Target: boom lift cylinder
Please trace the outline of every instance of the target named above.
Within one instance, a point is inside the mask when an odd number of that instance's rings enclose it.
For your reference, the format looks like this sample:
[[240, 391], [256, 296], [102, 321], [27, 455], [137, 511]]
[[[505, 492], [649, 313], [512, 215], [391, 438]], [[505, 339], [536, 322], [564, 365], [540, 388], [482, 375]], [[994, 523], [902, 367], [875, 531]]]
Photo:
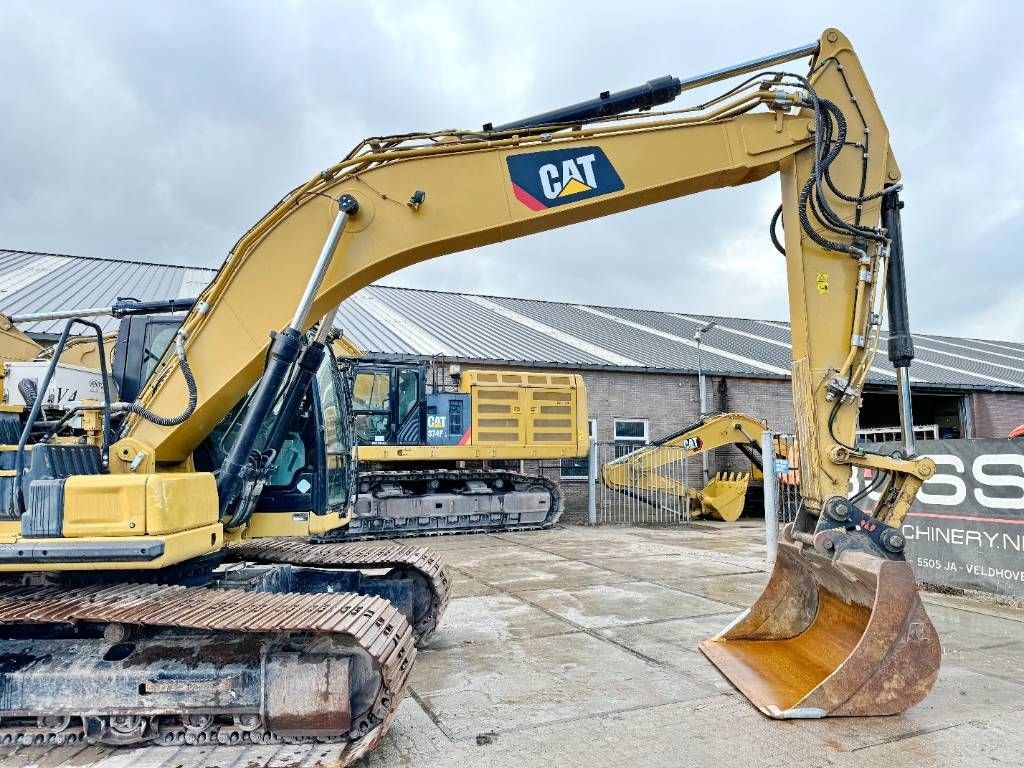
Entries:
[[282, 387], [300, 354], [304, 324], [315, 296], [320, 287], [345, 228], [348, 218], [358, 210], [358, 205], [351, 195], [343, 195], [338, 201], [339, 208], [325, 243], [288, 328], [274, 337], [265, 371], [257, 387], [230, 452], [224, 460], [217, 484], [221, 519], [227, 518], [228, 527], [235, 527], [245, 522], [245, 513], [228, 517], [229, 511], [236, 502], [250, 456], [265, 422]]

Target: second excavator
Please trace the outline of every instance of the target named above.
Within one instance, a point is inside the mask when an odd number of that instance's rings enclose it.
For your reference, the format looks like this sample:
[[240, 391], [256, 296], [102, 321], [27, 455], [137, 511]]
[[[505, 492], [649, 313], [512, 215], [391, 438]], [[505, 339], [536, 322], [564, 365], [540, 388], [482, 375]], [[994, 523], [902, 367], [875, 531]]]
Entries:
[[558, 485], [544, 476], [493, 466], [499, 462], [585, 457], [588, 452], [586, 389], [581, 374], [459, 369], [457, 387], [442, 387], [437, 366], [414, 362], [387, 362], [350, 359], [341, 363], [353, 378], [353, 409], [359, 466], [357, 497], [352, 522], [338, 532], [346, 538], [407, 536], [465, 532], [486, 532], [550, 528], [557, 523], [565, 504]]
[[[707, 518], [729, 522], [737, 520], [743, 512], [748, 485], [752, 475], [762, 473], [759, 437], [766, 428], [765, 422], [741, 413], [717, 413], [704, 416], [694, 423], [671, 434], [604, 464], [602, 468], [602, 481], [609, 489], [634, 497], [648, 505], [659, 506], [671, 499], [671, 510], [687, 509], [679, 500], [686, 500], [691, 518]], [[729, 471], [716, 473], [700, 488], [690, 486], [685, 469], [685, 461], [727, 445], [733, 445], [751, 462], [752, 472]]]
[[[414, 652], [414, 629], [399, 606], [412, 604], [412, 622], [429, 630], [433, 616], [415, 617], [417, 594], [439, 609], [447, 597], [446, 583], [430, 553], [367, 553], [306, 539], [348, 524], [352, 442], [334, 368], [321, 365], [333, 307], [376, 279], [426, 259], [707, 190], [780, 176], [782, 202], [772, 232], [787, 268], [802, 508], [780, 538], [777, 562], [764, 593], [738, 620], [699, 648], [765, 715], [780, 718], [891, 714], [924, 699], [938, 675], [939, 641], [918, 594], [899, 527], [933, 463], [914, 454], [908, 371], [911, 359], [900, 225], [900, 175], [884, 120], [853, 47], [833, 28], [811, 44], [685, 80], [669, 77], [496, 128], [374, 137], [288, 194], [246, 233], [176, 334], [176, 342], [131, 402], [81, 406], [81, 432], [63, 443], [43, 418], [38, 398], [27, 414], [4, 411], [5, 483], [10, 499], [0, 529], [0, 613], [3, 701], [0, 724], [9, 736], [80, 737], [112, 743], [291, 738], [338, 739], [349, 763], [380, 742], [404, 690]], [[904, 452], [898, 456], [874, 454], [853, 444], [860, 394], [877, 347], [884, 299], [889, 307], [889, 350], [901, 387]], [[853, 467], [885, 473], [880, 499], [870, 511], [845, 496]], [[687, 89], [748, 75], [716, 98], [686, 109], [652, 112]], [[360, 565], [383, 566], [393, 577], [375, 586], [358, 571]], [[807, 57], [810, 69], [796, 74], [779, 65]]]
[[[355, 483], [357, 496], [351, 521], [319, 536], [333, 541], [406, 537], [458, 533], [534, 530], [554, 527], [565, 508], [559, 485], [540, 473], [524, 474], [521, 462], [583, 458], [588, 452], [586, 389], [582, 375], [562, 372], [464, 370], [452, 365], [445, 374], [438, 362], [365, 359], [349, 338], [340, 335], [325, 351], [326, 364], [338, 364], [343, 382], [344, 412], [351, 414], [358, 470]], [[117, 334], [106, 337], [105, 352], [111, 358], [114, 385], [121, 398], [133, 400], [172, 341], [184, 318], [170, 313], [193, 307], [195, 298], [165, 302], [120, 302], [112, 307], [17, 316], [19, 322], [55, 319], [54, 314], [81, 317], [109, 314], [122, 319]], [[46, 353], [26, 337], [16, 340], [10, 332], [6, 338], [12, 387], [36, 386]], [[86, 375], [92, 396], [99, 396], [97, 343], [86, 336], [71, 340], [60, 358], [60, 375]], [[52, 402], [59, 391], [64, 399], [78, 390], [61, 380], [51, 383], [46, 398]], [[264, 521], [279, 523], [279, 518], [256, 513], [248, 528], [249, 536], [262, 533]]]

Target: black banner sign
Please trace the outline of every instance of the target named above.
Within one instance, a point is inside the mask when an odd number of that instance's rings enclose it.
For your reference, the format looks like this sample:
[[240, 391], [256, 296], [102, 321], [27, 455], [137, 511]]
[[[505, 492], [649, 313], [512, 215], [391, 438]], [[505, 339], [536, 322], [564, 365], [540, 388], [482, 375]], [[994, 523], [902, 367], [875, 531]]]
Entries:
[[[1024, 445], [1019, 441], [988, 439], [917, 441], [918, 453], [936, 461], [936, 475], [924, 484], [903, 525], [903, 532], [907, 539], [907, 556], [920, 582], [982, 591], [1024, 598]], [[872, 480], [856, 474], [852, 480], [854, 493]]]

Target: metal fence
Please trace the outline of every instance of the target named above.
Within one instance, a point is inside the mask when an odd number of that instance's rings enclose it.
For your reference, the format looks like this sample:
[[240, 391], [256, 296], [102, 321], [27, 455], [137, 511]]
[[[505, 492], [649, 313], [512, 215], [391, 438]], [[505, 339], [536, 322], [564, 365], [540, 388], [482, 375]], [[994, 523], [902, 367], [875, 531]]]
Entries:
[[774, 563], [775, 559], [780, 528], [795, 519], [802, 503], [799, 484], [799, 460], [796, 437], [790, 434], [777, 434], [766, 430], [762, 435], [762, 454], [766, 545], [768, 564]]
[[[688, 523], [691, 518], [690, 488], [701, 488], [701, 463], [699, 459], [687, 458], [682, 447], [658, 447], [656, 458], [649, 455], [639, 462], [640, 452], [650, 448], [650, 444], [636, 443], [593, 442], [591, 451], [590, 472], [591, 478], [589, 519], [594, 524], [659, 524]], [[607, 465], [615, 473], [613, 482], [603, 482], [602, 469]]]
[[[776, 518], [781, 525], [795, 520], [802, 503], [800, 491], [799, 461], [795, 434], [772, 434], [769, 449], [771, 453], [771, 467], [766, 460], [764, 473], [766, 490], [770, 483], [774, 488]], [[766, 494], [765, 508], [767, 517], [770, 500]], [[766, 446], [762, 445], [762, 452], [766, 451]]]
[[[857, 443], [901, 442], [902, 438], [902, 428], [897, 425], [888, 427], [857, 429]], [[938, 440], [941, 435], [937, 424], [931, 425], [915, 425], [913, 429], [915, 438], [919, 440]]]

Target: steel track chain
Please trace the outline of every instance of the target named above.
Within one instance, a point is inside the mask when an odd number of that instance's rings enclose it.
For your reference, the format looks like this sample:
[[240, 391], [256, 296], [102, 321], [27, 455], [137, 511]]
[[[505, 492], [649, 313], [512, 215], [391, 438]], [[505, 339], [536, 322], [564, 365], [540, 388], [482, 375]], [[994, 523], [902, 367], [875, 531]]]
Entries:
[[361, 543], [328, 542], [316, 543], [304, 538], [267, 538], [247, 540], [230, 545], [225, 550], [227, 557], [234, 560], [266, 564], [286, 564], [339, 569], [397, 569], [417, 572], [427, 583], [432, 597], [428, 612], [415, 622], [413, 630], [418, 639], [424, 638], [434, 631], [440, 622], [451, 595], [452, 584], [444, 560], [426, 547], [417, 547], [394, 543], [383, 545], [370, 545]]
[[[118, 584], [67, 589], [61, 586], [0, 586], [0, 625], [62, 625], [83, 623], [118, 624], [157, 629], [179, 628], [232, 634], [258, 634], [272, 637], [284, 634], [303, 633], [344, 637], [372, 658], [382, 683], [370, 708], [355, 720], [349, 733], [326, 742], [348, 741], [339, 756], [339, 765], [346, 766], [360, 759], [376, 746], [387, 731], [403, 697], [416, 653], [412, 628], [392, 604], [383, 598], [350, 594], [306, 594], [250, 592], [152, 584]], [[254, 723], [243, 723], [238, 727], [159, 726], [158, 734], [152, 742], [165, 745], [200, 743], [255, 743], [320, 741], [316, 739], [281, 737], [261, 727], [258, 717]], [[0, 727], [0, 746], [72, 743], [86, 740], [82, 727], [48, 728], [42, 715], [37, 727]], [[84, 714], [78, 718], [83, 724], [86, 717], [108, 717], [100, 713]]]
[[384, 483], [418, 482], [439, 479], [454, 479], [458, 481], [480, 480], [486, 482], [501, 479], [517, 483], [542, 486], [551, 496], [548, 515], [540, 523], [508, 524], [502, 521], [492, 523], [485, 519], [466, 527], [419, 530], [403, 527], [369, 528], [364, 521], [384, 518], [353, 518], [344, 534], [339, 534], [349, 541], [421, 537], [444, 535], [535, 530], [542, 530], [554, 527], [560, 518], [564, 507], [564, 500], [558, 484], [542, 475], [530, 475], [504, 470], [467, 469], [459, 470], [435, 470], [368, 471], [359, 473], [358, 485]]

